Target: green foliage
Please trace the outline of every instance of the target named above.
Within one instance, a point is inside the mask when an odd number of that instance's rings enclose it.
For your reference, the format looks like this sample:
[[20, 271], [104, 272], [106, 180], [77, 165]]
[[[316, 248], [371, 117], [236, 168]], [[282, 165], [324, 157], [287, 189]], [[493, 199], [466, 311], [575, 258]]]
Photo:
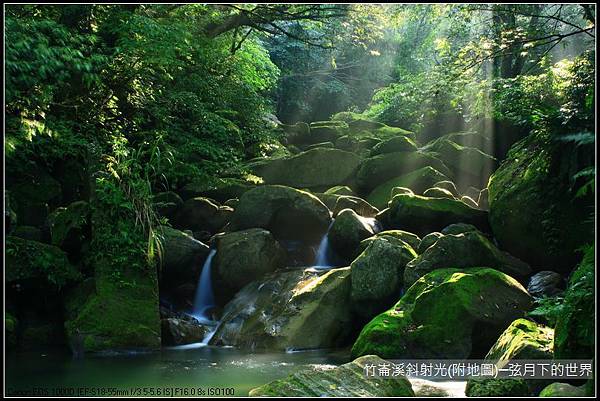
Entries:
[[533, 310], [527, 313], [527, 316], [531, 317], [540, 322], [551, 327], [555, 326], [562, 309], [564, 298], [560, 296], [554, 297], [543, 297], [534, 301], [535, 306]]

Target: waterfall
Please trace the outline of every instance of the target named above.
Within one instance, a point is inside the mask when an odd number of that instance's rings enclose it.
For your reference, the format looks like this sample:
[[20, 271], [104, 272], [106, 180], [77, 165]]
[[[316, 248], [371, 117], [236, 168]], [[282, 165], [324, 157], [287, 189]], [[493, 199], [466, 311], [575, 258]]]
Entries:
[[317, 251], [315, 263], [313, 268], [320, 269], [329, 269], [334, 267], [333, 253], [331, 248], [329, 244], [329, 239], [328, 235], [334, 221], [332, 221], [327, 231], [321, 240]]
[[208, 312], [215, 306], [214, 296], [212, 288], [211, 275], [212, 260], [216, 253], [216, 249], [211, 249], [207, 257], [203, 266], [196, 291], [195, 299], [192, 314], [190, 314], [202, 323], [211, 322], [212, 320]]

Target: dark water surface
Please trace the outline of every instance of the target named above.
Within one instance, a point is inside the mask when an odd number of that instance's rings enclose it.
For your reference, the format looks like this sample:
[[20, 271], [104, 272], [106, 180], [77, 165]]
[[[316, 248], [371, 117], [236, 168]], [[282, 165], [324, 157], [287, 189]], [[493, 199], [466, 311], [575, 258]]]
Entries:
[[66, 352], [32, 352], [6, 355], [5, 387], [7, 395], [84, 396], [219, 396], [247, 396], [250, 389], [280, 378], [309, 365], [338, 365], [350, 361], [349, 351], [335, 352], [322, 350], [285, 353], [264, 353], [243, 351], [233, 348], [191, 345], [187, 346], [166, 348], [155, 352], [137, 353], [133, 352], [115, 354], [86, 356], [85, 359], [75, 360]]

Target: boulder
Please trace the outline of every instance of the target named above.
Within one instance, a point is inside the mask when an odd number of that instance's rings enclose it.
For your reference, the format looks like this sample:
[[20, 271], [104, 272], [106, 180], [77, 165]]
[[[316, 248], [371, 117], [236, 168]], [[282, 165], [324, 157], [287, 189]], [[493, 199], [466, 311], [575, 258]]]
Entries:
[[383, 237], [397, 239], [402, 241], [408, 244], [412, 248], [416, 251], [420, 244], [421, 240], [417, 235], [406, 231], [400, 230], [387, 230], [378, 233], [374, 236], [365, 240], [361, 241], [359, 248], [359, 253], [362, 253], [373, 240]]
[[357, 313], [364, 318], [369, 319], [388, 308], [398, 299], [403, 283], [403, 274], [405, 265], [417, 255], [411, 246], [396, 237], [381, 236], [371, 240], [366, 248], [351, 264], [352, 282], [351, 300]]
[[165, 319], [161, 319], [161, 335], [162, 345], [171, 346], [181, 345], [201, 342], [207, 333], [206, 327], [188, 320], [173, 318], [167, 318]]
[[448, 226], [441, 231], [441, 234], [446, 235], [456, 235], [465, 233], [473, 231], [478, 231], [476, 227], [470, 224], [460, 223], [456, 223]]
[[554, 331], [552, 328], [541, 325], [526, 319], [521, 318], [514, 321], [501, 335], [489, 351], [485, 358], [503, 367], [508, 361], [521, 360], [541, 360], [552, 359], [553, 355], [553, 345]]
[[333, 143], [334, 142], [328, 141], [327, 142], [323, 142], [307, 145], [305, 148], [305, 150], [309, 150], [317, 148], [330, 148], [330, 149], [335, 147]]
[[240, 199], [239, 203], [232, 216], [230, 229], [234, 231], [257, 227], [267, 229], [278, 239], [291, 239], [302, 240], [312, 243], [318, 243], [330, 225], [331, 219], [330, 211], [319, 199], [307, 192], [284, 186], [261, 186], [246, 192]]
[[400, 192], [394, 190], [394, 188], [399, 187], [407, 188], [416, 193], [420, 193], [433, 186], [434, 183], [446, 179], [446, 176], [430, 166], [426, 166], [387, 181], [379, 185], [368, 195], [367, 200], [378, 208], [386, 207], [391, 198]]
[[205, 197], [220, 202], [224, 202], [229, 199], [241, 197], [242, 194], [256, 186], [257, 185], [244, 180], [236, 178], [217, 178], [211, 181], [203, 180], [199, 180], [188, 183], [179, 191], [183, 199], [186, 200], [197, 197]]
[[352, 356], [376, 354], [384, 358], [443, 359], [451, 359], [482, 358], [503, 331], [516, 319], [523, 316], [531, 307], [532, 303], [531, 297], [517, 281], [503, 273], [488, 267], [464, 271], [457, 269], [446, 269], [436, 270], [419, 279], [402, 297], [394, 307], [376, 317], [364, 327], [352, 348]]
[[441, 188], [449, 191], [456, 197], [458, 197], [458, 193], [459, 193], [455, 185], [452, 181], [447, 180], [443, 180], [443, 181], [436, 182], [433, 186], [434, 187]]
[[489, 198], [488, 200], [489, 193], [488, 188], [485, 188], [481, 190], [477, 199], [477, 203], [480, 209], [485, 210], [489, 210]]
[[157, 230], [160, 240], [161, 250], [160, 254], [161, 277], [161, 281], [170, 287], [187, 282], [192, 282], [196, 283], [201, 272], [202, 265], [207, 256], [209, 251], [209, 247], [192, 236], [181, 231], [167, 226], [160, 226]]
[[333, 208], [333, 215], [338, 216], [341, 211], [345, 209], [350, 209], [354, 211], [359, 215], [366, 218], [374, 218], [380, 211], [363, 199], [358, 197], [352, 196], [341, 196], [337, 198], [337, 199]]
[[473, 208], [479, 208], [479, 206], [475, 200], [469, 196], [463, 195], [460, 199], [462, 202]]
[[307, 143], [316, 143], [330, 141], [334, 142], [337, 138], [343, 135], [347, 131], [348, 126], [345, 122], [339, 121], [319, 121], [315, 122], [310, 122], [310, 133], [306, 140]]
[[170, 219], [174, 218], [178, 210], [182, 207], [184, 202], [180, 196], [176, 193], [172, 191], [168, 191], [164, 192], [160, 192], [153, 196], [152, 201], [153, 207], [157, 214], [162, 217], [166, 217]]
[[428, 189], [423, 192], [423, 196], [430, 197], [444, 198], [451, 199], [455, 199], [454, 195], [448, 190], [441, 188], [433, 187]]
[[[368, 158], [363, 161], [357, 171], [356, 176], [357, 183], [361, 190], [365, 192], [373, 190], [382, 184], [392, 179], [425, 167], [429, 166], [446, 176], [449, 174], [449, 170], [441, 161], [430, 154], [418, 151], [414, 152], [396, 152], [379, 155]], [[390, 185], [390, 189], [394, 186], [407, 186], [400, 184]], [[437, 181], [441, 180], [438, 177]]]
[[352, 209], [343, 209], [336, 217], [328, 233], [331, 246], [336, 253], [349, 260], [355, 253], [361, 241], [377, 233], [377, 222], [372, 218], [366, 218], [359, 215]]
[[576, 386], [566, 383], [562, 383], [556, 382], [551, 384], [546, 387], [540, 392], [539, 397], [567, 397], [571, 398], [580, 397], [587, 397], [594, 394], [588, 394], [587, 392], [586, 385], [580, 386]]
[[218, 276], [213, 286], [232, 295], [251, 282], [259, 279], [281, 267], [285, 264], [286, 256], [285, 251], [269, 231], [259, 228], [255, 228], [225, 234], [216, 238], [216, 247], [217, 251], [213, 267]]
[[365, 375], [366, 366], [378, 366], [387, 362], [374, 355], [368, 355], [337, 367], [320, 367], [315, 366], [301, 370], [285, 377], [251, 390], [249, 396], [304, 397], [411, 397], [415, 395], [409, 381], [401, 375], [380, 380], [370, 378]]
[[414, 193], [410, 188], [402, 187], [393, 187], [391, 191], [391, 197], [390, 199], [397, 195], [401, 194], [414, 195]]
[[565, 288], [565, 280], [559, 273], [551, 271], [540, 271], [531, 277], [527, 289], [530, 294], [535, 298], [552, 297], [563, 293]]
[[444, 235], [406, 266], [404, 273], [404, 279], [405, 285], [410, 286], [421, 277], [434, 270], [452, 267], [457, 268], [465, 268], [485, 266], [493, 268], [519, 279], [523, 280], [531, 271], [527, 264], [501, 251], [478, 231], [471, 231], [456, 235]]
[[475, 226], [484, 232], [488, 231], [487, 213], [469, 206], [460, 201], [451, 199], [441, 198], [432, 198], [416, 195], [395, 195], [390, 204], [389, 224], [392, 226], [387, 228], [396, 228], [413, 232], [418, 235], [425, 235], [432, 232], [440, 230], [451, 224], [458, 223], [467, 223]]
[[279, 125], [285, 133], [288, 144], [294, 144], [305, 143], [310, 135], [310, 128], [308, 124], [304, 122], [299, 122], [293, 125], [281, 124]]
[[439, 238], [443, 237], [443, 234], [439, 232], [432, 232], [423, 237], [418, 247], [418, 249], [416, 249], [418, 254], [422, 254], [423, 253], [431, 246], [436, 243], [439, 239]]
[[352, 189], [350, 188], [351, 187], [338, 185], [339, 186], [334, 186], [325, 191], [324, 194], [331, 195], [350, 196], [354, 196], [356, 195]]
[[465, 394], [468, 397], [531, 397], [532, 395], [527, 382], [523, 379], [518, 378], [502, 379], [496, 379], [490, 378], [488, 379], [479, 379], [469, 380], [466, 385]]
[[286, 158], [279, 158], [255, 165], [253, 169], [256, 175], [261, 176], [266, 184], [277, 184], [300, 188], [327, 188], [350, 180], [359, 164], [360, 160], [356, 154], [339, 149], [317, 148]]
[[321, 272], [314, 269], [281, 271], [276, 272], [259, 281], [252, 282], [234, 296], [236, 297], [226, 305], [219, 327], [212, 338], [209, 344], [220, 345], [230, 345], [245, 349], [264, 349], [274, 351], [283, 351], [293, 349], [308, 349], [333, 347], [345, 344], [348, 340], [352, 319], [350, 304], [350, 267]]
[[506, 159], [491, 177], [488, 185], [489, 195], [490, 224], [495, 237], [502, 248], [529, 263], [535, 269], [553, 270], [562, 273], [568, 273], [578, 261], [577, 249], [594, 237], [594, 227], [593, 220], [589, 219], [590, 207], [593, 208], [594, 200], [593, 192], [586, 197], [574, 198], [570, 189], [569, 174], [559, 174], [561, 164], [564, 159], [564, 147], [539, 134], [531, 134], [513, 146]]
[[383, 141], [374, 146], [371, 150], [370, 155], [375, 156], [381, 154], [397, 152], [409, 152], [417, 150], [417, 146], [413, 140], [409, 136], [400, 135]]
[[176, 227], [181, 229], [201, 230], [207, 231], [214, 233], [222, 229], [228, 222], [234, 210], [225, 206], [219, 206], [210, 199], [202, 197], [195, 197], [187, 200], [178, 212], [175, 219]]

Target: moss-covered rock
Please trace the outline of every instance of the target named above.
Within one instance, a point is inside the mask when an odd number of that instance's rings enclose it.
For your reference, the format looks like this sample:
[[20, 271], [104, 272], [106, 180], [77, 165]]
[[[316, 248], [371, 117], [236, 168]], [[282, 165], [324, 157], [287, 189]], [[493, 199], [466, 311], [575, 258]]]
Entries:
[[407, 243], [396, 237], [388, 236], [382, 236], [371, 239], [366, 248], [351, 264], [352, 280], [352, 286], [351, 297], [353, 305], [358, 314], [364, 318], [369, 319], [388, 308], [398, 299], [403, 283], [403, 274], [405, 265], [416, 256], [416, 252]]
[[356, 195], [352, 189], [350, 188], [351, 187], [338, 185], [339, 186], [334, 186], [325, 191], [324, 193], [328, 195], [352, 196]]
[[328, 233], [331, 246], [340, 256], [349, 259], [355, 254], [360, 242], [376, 233], [376, 221], [371, 218], [364, 218], [351, 209], [343, 209], [336, 217]]
[[298, 144], [303, 143], [308, 140], [310, 133], [310, 128], [308, 124], [304, 122], [299, 122], [293, 125], [279, 124], [280, 128], [284, 131], [288, 144]]
[[[396, 152], [379, 155], [365, 159], [360, 165], [356, 174], [357, 185], [365, 192], [371, 191], [380, 185], [392, 179], [419, 169], [425, 167], [429, 166], [448, 177], [449, 171], [442, 161], [430, 154], [418, 151], [416, 152]], [[390, 187], [390, 189], [394, 186], [407, 186], [400, 184], [395, 184]]]
[[551, 384], [546, 387], [540, 392], [539, 397], [586, 397], [591, 395], [586, 393], [586, 385], [580, 386], [576, 386], [569, 384], [556, 382]]
[[67, 207], [54, 214], [49, 225], [52, 244], [60, 247], [70, 253], [77, 252], [81, 247], [86, 238], [87, 231], [89, 231], [90, 209], [88, 202], [82, 201], [75, 201]]
[[514, 321], [502, 334], [484, 358], [496, 362], [506, 362], [512, 360], [537, 360], [552, 359], [553, 353], [553, 343], [554, 331], [552, 328], [541, 325], [526, 319], [521, 318]]
[[333, 142], [329, 141], [325, 142], [322, 142], [308, 145], [303, 149], [308, 150], [309, 150], [317, 148], [327, 148], [331, 149], [335, 147]]
[[196, 197], [187, 200], [176, 214], [175, 221], [176, 228], [185, 229], [190, 229], [196, 231], [207, 231], [211, 233], [217, 232], [227, 224], [234, 210], [225, 206], [220, 206], [210, 199], [202, 197]]
[[446, 176], [430, 166], [426, 166], [392, 179], [379, 185], [368, 195], [367, 200], [378, 208], [385, 208], [394, 195], [399, 193], [398, 191], [394, 192], [393, 189], [397, 187], [402, 187], [410, 189], [413, 193], [421, 193], [428, 188], [432, 187], [434, 183], [446, 179]]
[[35, 279], [47, 282], [56, 287], [60, 288], [71, 282], [79, 280], [82, 276], [77, 269], [70, 264], [65, 253], [57, 247], [34, 241], [24, 239], [12, 236], [7, 236], [6, 239], [5, 279], [7, 283], [30, 280]]
[[378, 238], [385, 237], [400, 240], [408, 244], [412, 248], [416, 251], [420, 244], [421, 240], [417, 235], [406, 231], [400, 230], [387, 230], [378, 233], [374, 236], [365, 240], [361, 241], [359, 248], [359, 253], [362, 253], [372, 241]]
[[470, 224], [462, 223], [456, 223], [448, 226], [444, 228], [441, 232], [442, 234], [447, 235], [456, 235], [465, 233], [473, 231], [478, 231], [476, 227]]
[[278, 239], [288, 239], [305, 240], [312, 243], [318, 243], [330, 225], [331, 219], [330, 211], [318, 198], [307, 192], [284, 186], [271, 185], [258, 187], [245, 193], [240, 199], [239, 203], [233, 214], [231, 221], [231, 230], [234, 231], [257, 227], [267, 229]]
[[209, 251], [209, 247], [192, 236], [181, 231], [167, 226], [161, 226], [156, 230], [160, 238], [161, 250], [160, 254], [161, 272], [161, 281], [164, 285], [169, 287], [186, 282], [196, 282], [201, 272], [200, 271], [203, 262], [207, 256]]
[[359, 164], [360, 160], [356, 154], [338, 149], [317, 148], [286, 158], [281, 158], [258, 164], [253, 167], [255, 174], [262, 177], [266, 184], [277, 184], [300, 188], [326, 188], [347, 182], [351, 178]]
[[427, 249], [437, 242], [443, 235], [441, 232], [433, 232], [424, 236], [421, 241], [417, 250], [417, 253], [420, 254], [424, 253]]
[[451, 199], [441, 198], [432, 198], [416, 195], [397, 195], [391, 200], [390, 207], [389, 224], [392, 226], [387, 228], [396, 228], [406, 230], [421, 235], [425, 235], [432, 232], [441, 230], [451, 224], [458, 223], [467, 223], [475, 226], [484, 232], [488, 231], [487, 213], [469, 206], [460, 201]]
[[426, 274], [437, 269], [453, 267], [458, 268], [466, 268], [484, 266], [496, 269], [516, 278], [522, 279], [528, 275], [531, 270], [527, 264], [501, 251], [478, 231], [470, 231], [461, 234], [453, 235], [444, 235], [415, 259], [408, 263], [404, 272], [404, 279], [405, 285], [409, 286]]
[[490, 224], [495, 236], [502, 248], [531, 264], [536, 269], [552, 270], [566, 273], [577, 263], [578, 257], [575, 251], [593, 237], [594, 223], [588, 219], [593, 202], [593, 195], [583, 198], [574, 199], [569, 189], [570, 174], [562, 172], [561, 162], [564, 158], [563, 147], [540, 134], [532, 134], [513, 146], [506, 159], [491, 177], [488, 185], [489, 195]]
[[465, 391], [466, 397], [528, 397], [532, 395], [525, 380], [516, 378], [506, 379], [488, 379], [484, 379], [468, 380]]
[[554, 342], [555, 359], [590, 359], [594, 357], [595, 339], [595, 278], [594, 247], [592, 246], [587, 248], [583, 259], [579, 266], [572, 274], [565, 294], [565, 298], [556, 323]]
[[376, 317], [364, 327], [352, 348], [352, 356], [376, 354], [384, 358], [435, 358], [460, 359], [470, 357], [481, 358], [510, 323], [521, 316], [531, 308], [531, 299], [524, 288], [514, 279], [496, 270], [487, 268], [480, 268], [463, 271], [456, 269], [443, 269], [434, 271], [419, 279], [403, 296], [394, 307]]
[[441, 188], [449, 191], [456, 197], [457, 197], [459, 192], [458, 191], [455, 184], [451, 181], [447, 180], [443, 180], [443, 181], [436, 182], [433, 186], [434, 187]]
[[383, 380], [371, 379], [365, 376], [365, 366], [378, 366], [386, 361], [374, 355], [368, 355], [357, 359], [349, 363], [334, 368], [312, 367], [301, 370], [292, 374], [285, 378], [276, 380], [250, 391], [250, 396], [302, 397], [409, 397], [415, 396], [410, 383], [403, 375]]
[[380, 212], [377, 208], [373, 206], [363, 199], [358, 197], [352, 196], [339, 196], [333, 208], [333, 213], [334, 217], [338, 216], [342, 210], [346, 209], [350, 209], [354, 211], [359, 215], [365, 218], [373, 218]]
[[217, 253], [213, 262], [213, 268], [218, 274], [214, 287], [219, 288], [219, 292], [229, 292], [229, 297], [251, 282], [257, 280], [283, 266], [286, 260], [285, 251], [269, 231], [258, 228], [245, 230], [233, 232], [217, 237], [216, 242]]
[[387, 153], [398, 152], [408, 152], [417, 150], [417, 146], [413, 140], [409, 137], [404, 135], [400, 135], [383, 141], [374, 146], [371, 150], [370, 155], [374, 156]]
[[310, 133], [306, 139], [306, 143], [315, 143], [329, 141], [334, 141], [340, 136], [347, 132], [348, 124], [342, 121], [317, 121], [310, 123]]
[[446, 189], [435, 187], [433, 187], [428, 189], [423, 192], [423, 196], [430, 197], [446, 198], [451, 199], [455, 199], [454, 195], [448, 190]]
[[229, 199], [234, 198], [240, 198], [242, 194], [256, 186], [255, 184], [239, 178], [218, 178], [211, 181], [203, 180], [199, 180], [188, 183], [179, 191], [181, 196], [185, 200], [196, 197], [205, 197], [220, 202], [224, 202]]
[[468, 196], [464, 195], [460, 197], [461, 202], [462, 202], [469, 206], [473, 208], [479, 208], [479, 206], [475, 200]]
[[176, 193], [172, 191], [167, 191], [165, 192], [161, 192], [153, 196], [152, 201], [152, 205], [157, 214], [162, 217], [166, 217], [169, 219], [173, 219], [175, 216], [177, 211], [182, 207], [184, 202], [180, 196]]
[[348, 339], [352, 321], [350, 302], [350, 268], [340, 268], [323, 272], [312, 269], [300, 270], [278, 271], [260, 280], [251, 283], [238, 292], [233, 300], [226, 305], [220, 325], [209, 343], [219, 345], [231, 345], [247, 349], [262, 349], [275, 350], [325, 348], [344, 345]]

